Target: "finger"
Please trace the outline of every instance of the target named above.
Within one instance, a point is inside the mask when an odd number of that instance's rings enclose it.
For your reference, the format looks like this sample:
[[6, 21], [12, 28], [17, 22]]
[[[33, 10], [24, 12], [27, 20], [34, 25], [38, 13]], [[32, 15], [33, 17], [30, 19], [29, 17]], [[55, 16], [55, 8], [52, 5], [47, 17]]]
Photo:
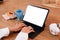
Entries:
[[24, 26], [28, 26], [26, 24], [22, 23], [21, 25]]
[[25, 26], [27, 27], [26, 23]]
[[20, 23], [16, 25], [20, 26], [24, 26], [26, 24]]
[[26, 26], [26, 24], [22, 23], [17, 23], [21, 26]]
[[34, 32], [35, 32], [33, 28], [31, 31]]
[[30, 26], [28, 26], [30, 30], [32, 30], [34, 29]]
[[34, 30], [30, 30], [30, 34], [32, 32], [36, 32]]

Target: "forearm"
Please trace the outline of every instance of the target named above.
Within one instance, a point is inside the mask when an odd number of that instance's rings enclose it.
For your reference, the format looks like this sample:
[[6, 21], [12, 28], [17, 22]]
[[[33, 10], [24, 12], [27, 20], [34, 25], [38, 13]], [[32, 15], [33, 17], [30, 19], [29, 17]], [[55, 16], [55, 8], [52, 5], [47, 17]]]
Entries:
[[17, 36], [15, 40], [28, 40], [28, 33], [20, 32]]
[[8, 27], [6, 28], [4, 28], [0, 29], [0, 39], [3, 37], [8, 36], [10, 32]]

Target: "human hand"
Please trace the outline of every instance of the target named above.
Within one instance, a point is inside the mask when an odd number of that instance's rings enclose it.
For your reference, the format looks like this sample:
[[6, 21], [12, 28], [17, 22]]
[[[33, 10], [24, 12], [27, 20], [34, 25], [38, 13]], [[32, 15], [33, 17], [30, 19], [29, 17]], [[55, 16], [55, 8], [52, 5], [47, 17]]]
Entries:
[[26, 27], [23, 27], [21, 31], [27, 33], [29, 33], [34, 32], [33, 28], [30, 26]]
[[19, 23], [13, 26], [14, 27], [9, 27], [10, 32], [16, 32], [20, 30], [25, 26], [27, 26], [23, 23]]

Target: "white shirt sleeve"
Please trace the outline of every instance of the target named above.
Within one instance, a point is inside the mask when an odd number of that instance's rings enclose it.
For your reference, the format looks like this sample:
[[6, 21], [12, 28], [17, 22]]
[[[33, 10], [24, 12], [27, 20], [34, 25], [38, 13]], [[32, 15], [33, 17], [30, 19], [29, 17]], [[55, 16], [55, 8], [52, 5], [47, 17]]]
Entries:
[[17, 36], [15, 40], [28, 40], [28, 33], [20, 32]]
[[[28, 33], [20, 32], [17, 36], [15, 40], [28, 40]], [[8, 28], [3, 28], [1, 29], [0, 30], [0, 39], [3, 37], [8, 36], [10, 32]]]
[[10, 33], [8, 28], [4, 28], [0, 29], [0, 39], [5, 36], [8, 36], [9, 34]]

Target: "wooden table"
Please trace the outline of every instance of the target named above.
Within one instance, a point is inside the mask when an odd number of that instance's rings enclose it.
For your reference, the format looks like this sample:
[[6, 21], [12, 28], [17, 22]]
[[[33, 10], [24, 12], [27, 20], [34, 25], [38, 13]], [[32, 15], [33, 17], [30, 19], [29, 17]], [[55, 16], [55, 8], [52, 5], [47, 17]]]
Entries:
[[[60, 36], [54, 36], [50, 34], [49, 29], [49, 24], [52, 23], [60, 23], [60, 8], [54, 8], [45, 6], [41, 4], [41, 0], [4, 0], [4, 3], [2, 4], [0, 4], [0, 28], [8, 27], [12, 26], [11, 27], [15, 25], [15, 24], [19, 22], [17, 19], [13, 20], [10, 20], [6, 21], [2, 16], [3, 14], [11, 10], [14, 11], [18, 9], [21, 9], [25, 11], [28, 4], [30, 4], [42, 7], [48, 8], [50, 11], [47, 19], [45, 24], [46, 24], [45, 30], [41, 33], [35, 38], [33, 39], [28, 39], [31, 40], [60, 40]], [[3, 38], [3, 40], [14, 40], [16, 37], [18, 33], [12, 33], [7, 37]]]

